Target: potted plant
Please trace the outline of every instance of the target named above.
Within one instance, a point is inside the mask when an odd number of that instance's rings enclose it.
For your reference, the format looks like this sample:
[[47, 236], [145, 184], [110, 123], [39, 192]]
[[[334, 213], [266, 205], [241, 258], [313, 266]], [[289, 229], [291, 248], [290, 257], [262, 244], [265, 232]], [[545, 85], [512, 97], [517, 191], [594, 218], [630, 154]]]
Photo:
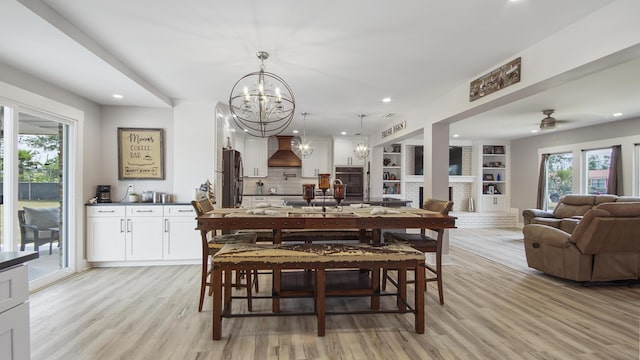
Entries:
[[139, 195], [137, 193], [133, 192], [128, 195], [128, 202], [132, 203], [136, 203], [139, 202]]

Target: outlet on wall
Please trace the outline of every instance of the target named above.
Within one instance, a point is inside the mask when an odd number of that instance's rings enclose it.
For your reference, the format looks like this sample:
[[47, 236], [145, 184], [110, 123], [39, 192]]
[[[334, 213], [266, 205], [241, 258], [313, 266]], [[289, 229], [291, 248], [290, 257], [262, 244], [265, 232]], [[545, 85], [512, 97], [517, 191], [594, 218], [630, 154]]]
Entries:
[[134, 192], [134, 185], [132, 184], [128, 184], [128, 188], [127, 192], [130, 194]]

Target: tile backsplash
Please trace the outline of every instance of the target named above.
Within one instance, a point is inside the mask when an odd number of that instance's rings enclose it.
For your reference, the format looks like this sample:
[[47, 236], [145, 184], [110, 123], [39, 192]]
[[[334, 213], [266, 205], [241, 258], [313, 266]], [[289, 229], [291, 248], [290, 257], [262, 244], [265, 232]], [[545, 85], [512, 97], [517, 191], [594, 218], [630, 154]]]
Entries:
[[244, 177], [244, 194], [250, 195], [253, 194], [257, 194], [257, 187], [256, 183], [260, 180], [264, 183], [263, 188], [263, 193], [267, 194], [270, 187], [278, 187], [277, 194], [300, 194], [302, 197], [302, 184], [309, 183], [317, 184], [317, 178], [301, 178], [301, 168], [297, 167], [268, 167], [268, 176], [265, 178], [256, 178]]

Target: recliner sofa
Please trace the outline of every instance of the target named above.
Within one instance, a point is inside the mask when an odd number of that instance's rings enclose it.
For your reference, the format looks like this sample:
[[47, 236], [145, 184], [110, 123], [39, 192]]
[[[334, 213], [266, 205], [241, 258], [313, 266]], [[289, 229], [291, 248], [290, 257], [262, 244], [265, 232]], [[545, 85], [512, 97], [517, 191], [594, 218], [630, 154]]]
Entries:
[[530, 223], [523, 228], [526, 257], [528, 266], [558, 277], [583, 282], [640, 279], [640, 206], [640, 202], [610, 202], [600, 204], [586, 211], [571, 234], [553, 226]]
[[588, 195], [571, 194], [562, 196], [553, 211], [549, 211], [537, 209], [526, 209], [522, 212], [524, 225], [533, 224], [538, 224], [545, 225], [557, 228], [569, 233], [573, 232], [581, 218], [585, 215], [587, 211], [592, 209], [603, 203], [620, 202], [640, 202], [640, 198], [634, 197], [611, 195]]

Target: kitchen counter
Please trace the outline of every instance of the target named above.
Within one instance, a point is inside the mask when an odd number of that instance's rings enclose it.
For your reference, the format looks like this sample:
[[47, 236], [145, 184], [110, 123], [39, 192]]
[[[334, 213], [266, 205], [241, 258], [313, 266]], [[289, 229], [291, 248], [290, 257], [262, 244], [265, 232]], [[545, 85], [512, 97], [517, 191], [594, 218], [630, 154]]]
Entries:
[[[359, 199], [344, 199], [341, 203], [341, 205], [346, 206], [353, 204], [367, 204], [375, 206], [392, 207], [405, 207], [413, 201], [409, 200], [404, 200], [389, 198], [384, 199], [371, 199], [368, 201], [363, 201]], [[298, 196], [299, 200], [295, 199], [291, 200], [286, 199], [286, 203], [291, 206], [298, 207], [307, 206], [307, 201]], [[337, 204], [336, 200], [332, 198], [330, 199], [326, 199], [324, 203], [325, 206], [336, 206]], [[311, 201], [312, 206], [323, 206], [323, 200], [317, 198]]]
[[165, 205], [187, 205], [191, 206], [191, 202], [180, 202], [164, 203], [142, 202], [133, 203], [129, 202], [112, 202], [110, 203], [97, 203], [93, 204], [89, 203], [85, 204], [85, 206], [137, 206], [154, 206], [156, 205], [160, 206]]
[[32, 251], [11, 251], [9, 252], [0, 252], [0, 271], [23, 263], [32, 260], [37, 259], [39, 256], [38, 252]]
[[302, 194], [300, 193], [291, 194], [285, 193], [279, 194], [281, 193], [275, 194], [271, 194], [267, 192], [268, 193], [258, 194], [243, 194], [243, 196], [248, 197], [261, 197], [265, 196], [280, 197], [302, 197]]

